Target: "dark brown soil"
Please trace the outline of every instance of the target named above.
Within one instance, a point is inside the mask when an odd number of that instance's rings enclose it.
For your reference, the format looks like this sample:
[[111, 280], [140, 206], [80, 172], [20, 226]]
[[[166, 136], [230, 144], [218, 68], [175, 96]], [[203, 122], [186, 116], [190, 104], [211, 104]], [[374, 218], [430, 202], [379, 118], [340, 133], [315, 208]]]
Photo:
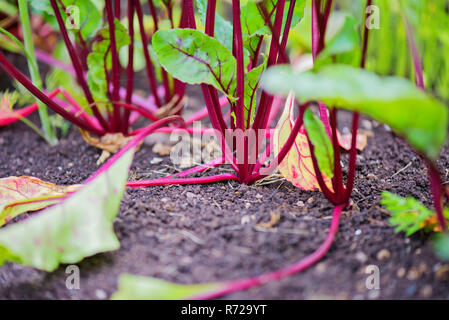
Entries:
[[[323, 242], [329, 227], [332, 207], [319, 192], [305, 192], [284, 181], [258, 187], [241, 185], [235, 182], [225, 182], [206, 185], [157, 187], [141, 189], [127, 189], [114, 227], [121, 243], [120, 250], [90, 257], [78, 264], [81, 274], [81, 290], [68, 290], [65, 285], [67, 275], [63, 265], [52, 274], [10, 263], [0, 268], [0, 299], [105, 299], [117, 289], [117, 278], [122, 272], [150, 276], [181, 283], [193, 283], [237, 279], [285, 267], [311, 253]], [[401, 234], [396, 234], [388, 222], [388, 213], [378, 205], [381, 190], [387, 190], [403, 196], [412, 195], [430, 206], [430, 197], [426, 177], [426, 168], [410, 148], [381, 125], [374, 125], [374, 138], [369, 139], [367, 148], [359, 155], [357, 179], [353, 196], [354, 206], [343, 214], [338, 235], [330, 252], [320, 263], [306, 271], [286, 279], [225, 297], [233, 299], [449, 299], [449, 265], [435, 257], [427, 237], [421, 233], [408, 238]], [[0, 129], [0, 177], [15, 175], [30, 175], [59, 184], [80, 183], [98, 168], [95, 164], [100, 152], [85, 143], [74, 128], [56, 147], [50, 147], [21, 122]], [[135, 157], [131, 174], [132, 178], [148, 178], [161, 176], [160, 171], [174, 172], [168, 157], [159, 165], [149, 164], [156, 155], [145, 144]], [[364, 271], [369, 264], [380, 267], [380, 290], [368, 290], [365, 285], [368, 274]], [[271, 210], [281, 212], [281, 220], [273, 229], [265, 230], [255, 227], [257, 223], [269, 221]], [[446, 147], [440, 162], [442, 172], [448, 173], [449, 156]]]
[[[156, 277], [181, 283], [192, 283], [234, 279], [258, 274], [286, 266], [313, 252], [323, 241], [329, 226], [332, 207], [319, 192], [304, 192], [285, 182], [259, 187], [240, 185], [234, 181], [207, 185], [159, 187], [127, 190], [114, 228], [121, 242], [121, 250], [90, 257], [78, 264], [81, 271], [81, 290], [68, 290], [65, 286], [65, 265], [52, 274], [9, 263], [0, 269], [0, 299], [95, 299], [107, 297], [116, 290], [118, 276], [125, 272]], [[402, 234], [395, 234], [388, 222], [388, 215], [378, 204], [380, 192], [385, 189], [404, 196], [411, 195], [429, 204], [429, 195], [426, 179], [426, 170], [422, 163], [400, 139], [395, 137], [381, 125], [373, 129], [375, 136], [359, 156], [358, 177], [353, 199], [356, 205], [344, 214], [336, 240], [330, 252], [319, 264], [304, 272], [281, 281], [225, 297], [236, 299], [414, 299], [418, 298], [449, 299], [449, 272], [444, 273], [448, 266], [435, 257], [426, 236], [418, 234], [408, 239]], [[85, 144], [74, 129], [57, 147], [51, 148], [23, 124], [19, 123], [0, 129], [0, 176], [30, 175], [61, 184], [80, 183], [96, 169], [95, 162], [100, 152]], [[152, 166], [149, 161], [155, 156], [149, 147], [144, 145], [135, 158], [132, 170], [133, 177], [159, 177], [155, 170], [163, 170], [168, 162]], [[366, 277], [365, 267], [372, 264], [379, 266], [381, 290], [368, 290], [365, 286]], [[257, 223], [269, 220], [271, 210], [281, 210], [281, 220], [274, 229], [266, 231], [254, 227]], [[446, 169], [449, 160], [445, 153], [440, 164]]]

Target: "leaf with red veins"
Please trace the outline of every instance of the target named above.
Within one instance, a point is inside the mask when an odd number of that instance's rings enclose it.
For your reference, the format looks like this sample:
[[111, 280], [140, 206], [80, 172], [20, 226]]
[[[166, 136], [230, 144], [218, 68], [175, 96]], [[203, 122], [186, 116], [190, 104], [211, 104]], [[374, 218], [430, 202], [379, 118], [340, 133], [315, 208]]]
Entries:
[[[13, 110], [13, 108], [16, 103], [18, 99], [19, 93], [15, 92], [12, 93], [6, 92], [0, 94], [0, 126], [5, 126], [13, 123], [21, 119], [26, 117], [38, 109], [38, 104], [36, 103], [26, 107], [17, 110]], [[59, 93], [59, 89], [57, 89], [52, 92], [48, 94], [48, 97], [52, 98]]]
[[4, 126], [12, 123], [18, 121], [21, 117], [25, 117], [36, 110], [38, 108], [37, 104], [17, 111], [13, 110], [13, 107], [16, 103], [18, 99], [19, 94], [16, 92], [8, 93], [10, 92], [0, 93], [0, 126]]
[[59, 202], [70, 193], [76, 191], [79, 187], [78, 185], [66, 186], [60, 186], [47, 182], [41, 180], [37, 178], [25, 176], [16, 177], [16, 176], [9, 177], [0, 179], [0, 227], [15, 217], [25, 212], [36, 211]]
[[200, 31], [189, 29], [174, 29], [170, 30], [160, 30], [154, 34], [152, 42], [154, 50], [162, 67], [175, 78], [189, 84], [208, 84], [223, 92], [231, 101], [235, 101], [234, 93], [236, 86], [236, 60], [228, 49], [216, 39], [208, 36]]
[[[298, 134], [292, 147], [282, 162], [278, 165], [278, 169], [284, 177], [294, 185], [304, 190], [311, 190], [320, 189], [319, 186], [314, 169], [307, 137], [304, 126], [302, 126]], [[274, 149], [276, 154], [278, 154], [290, 135], [294, 126], [295, 121], [294, 116], [294, 100], [293, 95], [289, 95], [283, 112], [275, 130], [274, 141]], [[332, 190], [332, 184], [330, 179], [324, 176], [324, 180], [329, 189]]]

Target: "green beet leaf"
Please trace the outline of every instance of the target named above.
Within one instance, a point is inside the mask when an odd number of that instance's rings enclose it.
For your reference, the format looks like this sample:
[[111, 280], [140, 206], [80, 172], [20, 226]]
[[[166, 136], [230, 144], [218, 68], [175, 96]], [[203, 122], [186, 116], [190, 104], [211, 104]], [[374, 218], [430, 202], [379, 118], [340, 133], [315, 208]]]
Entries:
[[118, 289], [119, 290], [112, 295], [111, 299], [116, 300], [171, 300], [188, 299], [218, 290], [225, 286], [221, 283], [212, 283], [193, 285], [182, 285], [150, 277], [137, 276], [129, 274], [122, 274], [119, 279]]
[[[88, 56], [87, 60], [88, 68], [88, 84], [94, 96], [97, 101], [107, 101], [107, 94], [108, 90], [105, 70], [112, 70], [112, 61], [110, 47], [110, 39], [109, 26], [99, 31], [100, 40], [95, 42], [92, 47], [92, 51]], [[115, 30], [117, 50], [119, 50], [130, 43], [130, 39], [126, 29], [120, 22], [119, 20], [115, 19]]]
[[315, 69], [316, 69], [323, 65], [332, 63], [335, 58], [337, 62], [342, 63], [346, 61], [350, 64], [353, 62], [359, 63], [359, 59], [355, 59], [361, 51], [358, 45], [360, 42], [358, 31], [358, 24], [357, 20], [347, 14], [344, 19], [344, 23], [334, 36], [326, 44], [325, 48], [318, 56], [314, 64]]
[[228, 49], [217, 40], [204, 34], [200, 31], [189, 29], [174, 29], [170, 30], [160, 30], [153, 35], [153, 46], [159, 61], [163, 68], [175, 78], [190, 84], [210, 84], [227, 95], [230, 99], [234, 99], [233, 94], [235, 90], [236, 82], [236, 61]]
[[[232, 50], [233, 31], [232, 24], [218, 13], [215, 13], [215, 22], [214, 35], [217, 40], [221, 43], [230, 51]], [[199, 15], [204, 26], [206, 24], [207, 4], [208, 0], [197, 0], [196, 3]]]
[[402, 136], [416, 149], [431, 159], [435, 159], [445, 141], [447, 132], [448, 112], [445, 106], [407, 80], [395, 77], [382, 77], [368, 71], [355, 68], [345, 65], [330, 65], [322, 68], [317, 72], [309, 72], [297, 73], [287, 66], [276, 66], [269, 69], [262, 77], [262, 86], [272, 94], [287, 95], [292, 90], [301, 101], [322, 101], [328, 105], [353, 111], [358, 111], [388, 125], [398, 134]]
[[265, 69], [266, 65], [266, 60], [264, 63], [255, 68], [254, 68], [245, 75], [245, 80], [244, 84], [245, 88], [244, 97], [244, 105], [245, 127], [249, 128], [252, 123], [254, 119], [256, 106], [257, 90], [259, 86], [260, 78], [262, 73]]
[[314, 153], [317, 159], [318, 165], [321, 171], [329, 178], [333, 178], [334, 160], [334, 153], [331, 141], [326, 133], [324, 126], [321, 121], [316, 118], [310, 110], [306, 110], [304, 114], [304, 125], [308, 136], [311, 142], [314, 147]]
[[[80, 28], [75, 28], [71, 30], [76, 33], [79, 31], [83, 39], [88, 39], [93, 37], [101, 27], [102, 23], [102, 14], [100, 9], [96, 6], [95, 1], [87, 0], [63, 0], [58, 2], [62, 3], [66, 9], [72, 8], [75, 10], [70, 10], [73, 19], [79, 19], [79, 21], [74, 20], [75, 24], [74, 27], [78, 26]], [[54, 28], [54, 30], [58, 30], [58, 26], [49, 0], [34, 0], [29, 2], [34, 13], [41, 15], [45, 21], [49, 22]], [[65, 19], [69, 18], [60, 5], [61, 16]], [[79, 37], [75, 37], [77, 41], [79, 41]]]
[[119, 249], [120, 244], [113, 231], [113, 221], [119, 210], [121, 199], [124, 192], [128, 171], [133, 155], [133, 150], [130, 150], [114, 163], [108, 171], [101, 174], [95, 179], [70, 197], [66, 201], [24, 221], [0, 229], [0, 266], [7, 261], [15, 262], [50, 272], [54, 270], [62, 263], [76, 263], [89, 256], [102, 252]]

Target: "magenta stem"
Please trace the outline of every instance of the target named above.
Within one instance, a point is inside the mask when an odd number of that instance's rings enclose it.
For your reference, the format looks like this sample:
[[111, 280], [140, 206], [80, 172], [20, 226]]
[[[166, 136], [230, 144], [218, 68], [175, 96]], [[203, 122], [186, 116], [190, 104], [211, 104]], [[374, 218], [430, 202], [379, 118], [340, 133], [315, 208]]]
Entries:
[[[272, 32], [273, 34], [270, 45], [269, 57], [268, 58], [267, 67], [269, 67], [276, 64], [280, 46], [278, 41], [276, 44], [276, 40], [279, 41], [279, 35], [282, 28], [283, 14], [285, 6], [285, 0], [278, 0], [276, 7], [276, 12], [273, 30]], [[253, 129], [264, 129], [264, 120], [268, 121], [268, 117], [270, 113], [272, 104], [273, 98], [263, 91], [260, 98], [259, 107], [256, 113], [253, 125]], [[262, 4], [258, 4], [259, 9], [266, 13], [266, 11]], [[259, 147], [256, 143], [256, 149]]]
[[143, 139], [160, 127], [162, 127], [172, 122], [178, 122], [183, 125], [183, 121], [182, 117], [175, 115], [177, 116], [170, 116], [160, 120], [150, 125], [143, 130], [137, 135], [126, 145], [121, 149], [113, 156], [92, 175], [82, 184], [86, 184], [95, 179], [99, 175], [106, 171], [121, 157], [132, 148], [136, 148], [140, 143]]
[[241, 181], [236, 175], [232, 174], [222, 174], [220, 175], [210, 176], [194, 178], [170, 178], [150, 180], [134, 181], [129, 181], [127, 184], [128, 187], [136, 188], [139, 187], [159, 186], [168, 185], [177, 185], [198, 184], [202, 184], [215, 182], [229, 180]]
[[[0, 126], [4, 126], [8, 125], [17, 121], [21, 118], [26, 117], [37, 110], [38, 108], [38, 104], [37, 102], [25, 107], [24, 107], [18, 110], [12, 110], [10, 114], [6, 117], [4, 116], [0, 116]], [[49, 98], [53, 98], [54, 97], [58, 94], [60, 93], [60, 89], [58, 88], [53, 91], [52, 92], [47, 94]]]
[[338, 201], [338, 200], [335, 194], [330, 190], [329, 189], [324, 181], [322, 173], [320, 169], [319, 168], [317, 159], [315, 155], [315, 149], [308, 136], [307, 136], [309, 148], [313, 166], [317, 181], [322, 193], [330, 202], [336, 205], [338, 205], [343, 204]]
[[418, 51], [415, 40], [413, 34], [413, 29], [403, 9], [403, 18], [406, 29], [408, 44], [409, 42], [410, 51], [413, 59], [415, 74], [415, 80], [416, 84], [420, 89], [425, 90], [424, 80], [423, 73], [423, 69]]
[[234, 37], [233, 45], [233, 49], [234, 55], [237, 61], [237, 77], [236, 92], [237, 100], [235, 112], [236, 117], [237, 127], [245, 131], [244, 116], [244, 76], [245, 74], [244, 69], [243, 46], [243, 41], [241, 25], [240, 0], [232, 0], [233, 18], [233, 39]]
[[[368, 18], [368, 13], [367, 11], [365, 12], [364, 35], [362, 51], [361, 68], [364, 69], [366, 65], [367, 54], [367, 50], [369, 41], [369, 33], [370, 29], [367, 27], [366, 22]], [[367, 0], [366, 7], [370, 6], [372, 4], [372, 0]]]
[[304, 105], [300, 106], [300, 111], [298, 116], [296, 120], [295, 119], [295, 124], [287, 140], [276, 157], [268, 167], [261, 172], [257, 172], [249, 176], [244, 182], [250, 184], [272, 173], [275, 169], [284, 159], [286, 155], [287, 155], [296, 139], [298, 133], [303, 123], [303, 116], [305, 111], [309, 104]]
[[332, 139], [332, 133], [329, 121], [328, 113], [328, 109], [324, 103], [320, 102], [318, 102], [318, 106], [320, 119], [322, 122], [325, 128], [325, 130], [329, 138]]
[[109, 130], [109, 126], [101, 114], [98, 109], [94, 104], [94, 100], [91, 92], [84, 78], [82, 65], [78, 59], [77, 53], [70, 40], [63, 20], [57, 4], [55, 0], [50, 0], [51, 5], [52, 7], [65, 44], [75, 70], [78, 82], [81, 86], [83, 90], [87, 100], [90, 105], [93, 105], [92, 110], [95, 116], [99, 121], [104, 130], [107, 131]]
[[160, 120], [159, 118], [154, 115], [150, 112], [146, 110], [146, 109], [136, 105], [130, 104], [124, 102], [116, 101], [118, 102], [113, 101], [114, 105], [118, 107], [122, 107], [126, 109], [126, 110], [130, 110], [138, 112], [140, 115], [146, 118], [151, 121], [156, 121]]
[[430, 183], [431, 190], [433, 197], [434, 206], [437, 214], [438, 220], [443, 232], [447, 231], [446, 221], [443, 214], [442, 197], [441, 186], [442, 184], [439, 172], [433, 163], [428, 159], [428, 172]]
[[103, 135], [105, 131], [92, 127], [82, 119], [79, 118], [71, 113], [67, 111], [56, 103], [43, 92], [33, 85], [31, 81], [9, 62], [4, 55], [0, 51], [0, 66], [13, 78], [23, 85], [27, 90], [51, 109], [69, 121], [83, 129], [88, 131], [96, 135]]
[[280, 54], [279, 60], [282, 56], [284, 60], [279, 62], [281, 63], [288, 63], [287, 56], [285, 52], [286, 47], [291, 26], [296, 0], [290, 0], [290, 4], [286, 22], [284, 28], [284, 30], [280, 47]]
[[71, 109], [71, 113], [79, 115], [91, 126], [98, 129], [98, 130], [102, 130], [102, 129], [97, 119], [91, 116], [84, 111], [84, 110], [78, 103], [65, 89], [60, 89], [61, 93], [68, 102], [70, 106], [69, 106], [72, 110]]
[[[112, 101], [119, 101], [120, 97], [119, 93], [120, 85], [120, 68], [118, 56], [117, 47], [115, 28], [115, 18], [112, 6], [112, 0], [107, 0], [106, 2], [107, 16], [109, 27], [112, 67]], [[113, 106], [113, 116], [114, 128], [116, 132], [120, 131], [121, 121], [120, 109]], [[119, 11], [120, 3], [116, 0], [115, 4], [118, 8], [116, 6], [116, 12]]]
[[144, 54], [145, 59], [146, 63], [146, 68], [150, 86], [152, 92], [155, 99], [156, 105], [160, 108], [162, 105], [161, 101], [158, 95], [157, 87], [157, 83], [152, 62], [149, 52], [148, 45], [148, 39], [144, 29], [142, 8], [139, 0], [134, 0], [134, 3], [138, 19], [140, 32], [141, 36]]
[[254, 167], [253, 171], [255, 172], [259, 172], [260, 169], [267, 160], [269, 157], [272, 151], [272, 145], [270, 141], [267, 146], [263, 153], [262, 153], [260, 157], [257, 161], [256, 165]]
[[[128, 4], [128, 31], [130, 39], [130, 43], [128, 47], [128, 57], [126, 91], [125, 101], [128, 105], [132, 103], [132, 98], [134, 87], [134, 1], [130, 0]], [[124, 112], [122, 127], [123, 129], [122, 133], [127, 134], [129, 129], [130, 111], [128, 108]]]
[[225, 163], [225, 157], [221, 157], [213, 160], [209, 162], [190, 169], [161, 178], [159, 179], [169, 178], [182, 177], [186, 177], [192, 174], [199, 173], [203, 172], [211, 168], [214, 168], [224, 163]]
[[[193, 122], [198, 121], [208, 116], [208, 111], [207, 107], [204, 107], [204, 108], [197, 112], [189, 118], [185, 120], [186, 126], [187, 126], [193, 123]], [[228, 100], [226, 96], [222, 96], [219, 100], [220, 106], [221, 108], [227, 105], [229, 101]]]
[[338, 141], [337, 130], [337, 113], [338, 109], [334, 107], [331, 111], [330, 121], [332, 132], [332, 143], [334, 151], [334, 175], [332, 179], [334, 190], [335, 193], [339, 202], [343, 201], [345, 190], [343, 182], [342, 170], [341, 163], [340, 146]]
[[283, 99], [283, 97], [276, 96], [273, 101], [272, 107], [271, 108], [269, 117], [267, 123], [269, 126], [273, 125], [275, 126], [274, 122], [282, 105]]
[[345, 205], [339, 205], [334, 208], [330, 228], [325, 240], [321, 246], [314, 252], [291, 266], [275, 271], [266, 273], [258, 276], [236, 280], [225, 283], [225, 287], [215, 292], [193, 297], [191, 298], [198, 300], [214, 299], [231, 293], [249, 289], [258, 286], [262, 285], [285, 278], [303, 271], [309, 268], [322, 259], [328, 252], [332, 245], [338, 231], [341, 215]]
[[353, 114], [352, 127], [352, 134], [351, 147], [349, 157], [348, 171], [346, 187], [346, 193], [344, 198], [344, 202], [348, 203], [352, 193], [355, 180], [356, 172], [357, 149], [356, 144], [357, 146], [357, 135], [360, 117], [360, 115], [357, 111]]

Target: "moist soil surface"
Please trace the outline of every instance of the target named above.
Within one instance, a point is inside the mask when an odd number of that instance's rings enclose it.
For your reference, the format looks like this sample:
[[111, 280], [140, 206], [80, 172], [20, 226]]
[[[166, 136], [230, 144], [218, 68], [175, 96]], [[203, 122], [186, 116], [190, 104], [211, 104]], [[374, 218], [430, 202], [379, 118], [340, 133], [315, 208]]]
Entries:
[[[116, 290], [119, 274], [126, 273], [154, 277], [185, 284], [237, 279], [256, 275], [288, 266], [316, 250], [324, 240], [329, 228], [333, 206], [318, 192], [303, 191], [286, 181], [279, 181], [265, 185], [246, 186], [235, 182], [223, 182], [204, 185], [152, 187], [137, 189], [127, 188], [114, 228], [121, 243], [119, 250], [90, 257], [79, 263], [81, 279], [79, 290], [67, 290], [65, 265], [50, 273], [12, 263], [0, 267], [0, 299], [106, 299]], [[372, 126], [373, 137], [368, 139], [368, 145], [358, 156], [357, 176], [352, 205], [342, 216], [339, 232], [329, 253], [316, 265], [305, 271], [285, 279], [248, 290], [228, 295], [223, 299], [449, 299], [449, 263], [441, 261], [434, 254], [428, 236], [418, 233], [407, 239], [403, 233], [396, 234], [388, 222], [389, 213], [379, 205], [381, 191], [387, 190], [402, 196], [412, 196], [431, 206], [426, 166], [401, 139], [395, 136], [386, 127], [366, 120], [362, 122], [366, 127]], [[76, 129], [72, 128], [56, 147], [51, 147], [21, 122], [0, 129], [0, 177], [16, 175], [30, 175], [58, 184], [78, 184], [90, 176], [98, 168], [95, 164], [100, 152], [83, 141]], [[152, 158], [161, 156], [153, 153], [149, 145], [144, 144], [135, 156], [130, 175], [131, 179], [156, 178], [175, 170], [168, 157], [160, 164], [150, 164]], [[366, 289], [367, 269], [370, 265], [378, 266], [380, 273], [380, 289]], [[280, 221], [271, 229], [259, 228], [257, 224], [270, 221], [270, 212], [280, 213]], [[449, 148], [445, 147], [439, 163], [445, 181], [449, 162]], [[229, 172], [226, 166], [200, 174], [205, 175]], [[36, 114], [31, 119], [36, 122]]]

